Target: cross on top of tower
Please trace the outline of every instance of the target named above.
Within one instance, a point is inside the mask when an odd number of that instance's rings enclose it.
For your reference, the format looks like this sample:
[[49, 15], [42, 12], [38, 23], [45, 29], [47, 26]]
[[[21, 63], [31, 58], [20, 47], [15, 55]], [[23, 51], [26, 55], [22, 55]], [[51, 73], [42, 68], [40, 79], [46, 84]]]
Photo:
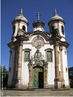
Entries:
[[40, 21], [40, 16], [41, 16], [40, 12], [37, 12], [38, 21], [39, 19]]

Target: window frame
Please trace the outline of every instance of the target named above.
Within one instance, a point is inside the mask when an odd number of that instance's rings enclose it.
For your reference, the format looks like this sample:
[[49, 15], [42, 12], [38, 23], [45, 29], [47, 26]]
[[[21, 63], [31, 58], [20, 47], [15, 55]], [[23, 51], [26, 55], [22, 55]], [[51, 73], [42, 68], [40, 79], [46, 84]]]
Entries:
[[[46, 52], [46, 61], [49, 62], [53, 62], [53, 54], [52, 53], [53, 49], [49, 49], [51, 48], [45, 50]], [[50, 58], [48, 60], [47, 53], [47, 52], [51, 52], [51, 60], [49, 60]]]
[[[30, 53], [31, 49], [28, 48], [23, 50], [24, 52], [24, 62], [28, 62], [30, 59]], [[29, 52], [29, 56], [26, 60], [25, 54], [25, 52]]]

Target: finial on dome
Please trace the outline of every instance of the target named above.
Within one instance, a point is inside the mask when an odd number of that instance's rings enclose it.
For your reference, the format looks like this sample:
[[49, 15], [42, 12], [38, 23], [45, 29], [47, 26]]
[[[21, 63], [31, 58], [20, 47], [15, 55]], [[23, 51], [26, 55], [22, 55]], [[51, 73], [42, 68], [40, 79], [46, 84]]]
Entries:
[[37, 12], [38, 22], [40, 20], [40, 16], [41, 16], [40, 12]]
[[57, 11], [55, 7], [54, 14], [55, 16], [57, 13]]
[[23, 14], [23, 11], [21, 7], [20, 14]]

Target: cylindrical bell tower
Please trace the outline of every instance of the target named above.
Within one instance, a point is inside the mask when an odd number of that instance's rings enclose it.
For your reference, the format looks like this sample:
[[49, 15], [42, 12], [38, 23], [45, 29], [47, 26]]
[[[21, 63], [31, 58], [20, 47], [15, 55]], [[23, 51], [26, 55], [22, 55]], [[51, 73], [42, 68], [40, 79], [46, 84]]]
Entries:
[[48, 23], [48, 24], [50, 28], [50, 32], [53, 32], [52, 34], [54, 34], [54, 31], [56, 29], [58, 29], [58, 34], [60, 35], [61, 39], [61, 41], [66, 41], [65, 36], [65, 23], [62, 17], [60, 17], [57, 13], [56, 8], [54, 11], [54, 15], [50, 20]]
[[27, 32], [28, 20], [23, 16], [23, 12], [21, 8], [20, 14], [16, 17], [15, 18], [12, 23], [13, 28], [12, 33], [12, 41], [13, 41], [17, 40], [14, 38], [17, 36], [19, 28], [20, 29], [24, 31], [24, 33]]

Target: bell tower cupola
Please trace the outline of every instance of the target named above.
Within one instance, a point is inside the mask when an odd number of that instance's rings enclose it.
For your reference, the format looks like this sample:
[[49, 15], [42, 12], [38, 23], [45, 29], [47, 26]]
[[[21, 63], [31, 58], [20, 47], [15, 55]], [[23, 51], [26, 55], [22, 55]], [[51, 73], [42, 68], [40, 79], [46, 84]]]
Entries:
[[57, 13], [56, 8], [54, 11], [54, 15], [50, 20], [48, 23], [48, 25], [50, 28], [50, 34], [52, 31], [52, 34], [54, 34], [54, 30], [56, 30], [57, 28], [58, 32], [59, 36], [60, 34], [61, 40], [61, 41], [65, 41], [65, 23], [62, 17], [60, 17]]
[[25, 33], [27, 32], [28, 21], [23, 15], [23, 10], [21, 8], [20, 13], [17, 17], [16, 16], [12, 23], [13, 28], [12, 33], [12, 41], [15, 41], [17, 39], [15, 37], [17, 36], [19, 28], [21, 30]]

